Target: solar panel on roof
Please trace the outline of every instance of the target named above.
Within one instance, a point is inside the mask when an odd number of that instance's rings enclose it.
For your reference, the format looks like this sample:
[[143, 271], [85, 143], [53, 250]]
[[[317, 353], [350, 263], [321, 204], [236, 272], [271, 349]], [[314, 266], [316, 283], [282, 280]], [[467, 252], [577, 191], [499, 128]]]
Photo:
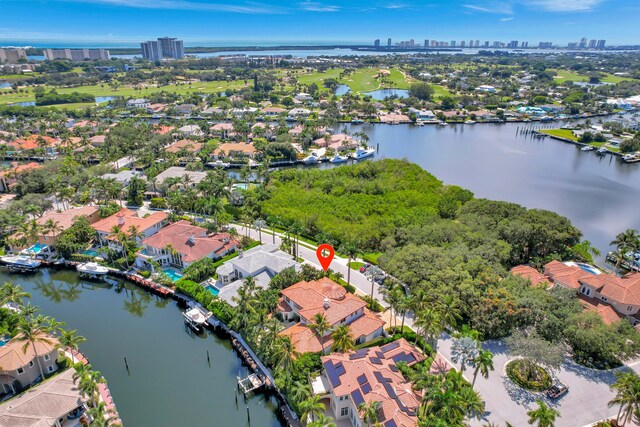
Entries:
[[369, 359], [373, 364], [382, 365], [382, 363], [380, 359], [376, 357], [370, 357]]
[[399, 362], [403, 361], [409, 363], [414, 362], [415, 358], [413, 354], [409, 353], [403, 353], [405, 352], [401, 353], [400, 353], [393, 357], [394, 362], [398, 363]]
[[385, 353], [400, 346], [400, 344], [397, 340], [386, 345], [381, 347], [380, 350], [384, 353]]
[[368, 383], [366, 383], [361, 386], [362, 391], [365, 395], [369, 393], [372, 389], [371, 385]]
[[399, 370], [395, 365], [391, 365], [389, 366], [392, 371], [394, 372], [398, 372]]
[[335, 365], [336, 373], [337, 371], [338, 375], [342, 375], [346, 372], [343, 364], [341, 363], [343, 362], [339, 362], [339, 363]]
[[397, 397], [397, 395], [394, 390], [391, 384], [387, 382], [384, 382], [383, 385], [387, 393], [392, 399], [396, 399]]
[[333, 387], [336, 387], [341, 385], [340, 375], [337, 372], [334, 366], [331, 362], [327, 362], [324, 366], [325, 367], [325, 371]]
[[365, 357], [368, 353], [368, 349], [363, 349], [356, 351], [356, 352], [349, 355], [349, 359], [352, 360], [360, 359], [361, 358]]
[[380, 372], [376, 371], [375, 370], [374, 375], [376, 378], [380, 383], [384, 383], [388, 381]]
[[376, 356], [381, 359], [384, 359], [385, 357], [383, 352], [377, 351], [376, 352]]
[[366, 375], [363, 374], [357, 377], [358, 384], [359, 383], [361, 385], [368, 382]]
[[364, 403], [364, 399], [360, 391], [360, 390], [357, 389], [352, 392], [351, 391], [351, 396], [357, 408], [361, 403]]
[[384, 427], [397, 427], [397, 425], [393, 419], [391, 419], [386, 422], [385, 421]]

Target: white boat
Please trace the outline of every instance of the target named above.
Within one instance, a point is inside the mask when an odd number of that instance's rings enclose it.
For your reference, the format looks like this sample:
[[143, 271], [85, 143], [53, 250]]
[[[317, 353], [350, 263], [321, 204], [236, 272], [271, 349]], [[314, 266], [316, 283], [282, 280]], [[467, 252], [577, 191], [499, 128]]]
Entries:
[[41, 262], [28, 256], [24, 255], [20, 255], [16, 256], [4, 256], [0, 257], [0, 261], [6, 264], [9, 268], [20, 269], [34, 269], [40, 266]]
[[335, 154], [329, 161], [329, 162], [334, 164], [347, 162], [349, 159], [350, 158], [346, 156], [342, 156], [338, 154]]
[[597, 150], [598, 155], [599, 154], [604, 154], [608, 153], [608, 149], [604, 148], [606, 147], [602, 147]]
[[596, 149], [594, 146], [588, 145], [583, 147], [582, 146], [581, 151], [587, 152], [588, 151], [592, 151]]
[[360, 160], [369, 157], [373, 156], [375, 153], [375, 149], [369, 148], [358, 148], [355, 153], [352, 154], [352, 158], [356, 160]]
[[448, 124], [446, 121], [442, 121], [438, 123], [438, 125], [443, 126], [447, 126]]
[[86, 263], [77, 265], [77, 271], [83, 274], [86, 274], [96, 276], [106, 275], [109, 270], [105, 267], [100, 265], [95, 262], [88, 262]]
[[314, 165], [318, 163], [319, 163], [319, 159], [314, 155], [313, 154], [306, 157], [302, 160], [303, 163], [307, 165]]
[[476, 121], [472, 120], [468, 120], [464, 122], [464, 124], [473, 125], [471, 124], [476, 124]]
[[424, 121], [417, 121], [416, 120], [415, 125], [419, 126], [423, 126], [425, 125]]
[[186, 324], [187, 324], [195, 330], [198, 331], [206, 324], [208, 319], [212, 316], [212, 312], [207, 312], [203, 309], [197, 306], [196, 306], [184, 312], [183, 315]]

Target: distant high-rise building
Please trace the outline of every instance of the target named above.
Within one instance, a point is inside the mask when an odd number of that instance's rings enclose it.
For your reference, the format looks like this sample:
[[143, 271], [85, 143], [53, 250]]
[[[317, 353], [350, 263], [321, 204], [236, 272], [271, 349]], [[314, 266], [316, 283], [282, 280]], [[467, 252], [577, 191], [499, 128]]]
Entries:
[[374, 42], [374, 46], [375, 48], [379, 48], [380, 46], [380, 39], [376, 39]]
[[108, 50], [104, 49], [43, 49], [45, 60], [50, 60], [63, 59], [75, 61], [92, 60], [99, 60], [101, 59], [106, 60], [110, 59], [110, 54]]
[[583, 49], [587, 47], [587, 39], [586, 37], [582, 37], [580, 41], [578, 47], [581, 49]]
[[539, 42], [539, 48], [547, 49], [548, 48], [552, 48], [553, 44], [552, 42]]
[[598, 40], [596, 46], [596, 48], [601, 49], [605, 48], [606, 40]]
[[475, 46], [476, 48], [480, 46], [480, 42], [479, 40], [475, 40]]
[[24, 49], [6, 48], [8, 49], [0, 49], [0, 63], [15, 63], [21, 60], [26, 60], [27, 58], [26, 54]]
[[486, 48], [489, 47], [490, 42], [489, 41], [485, 41], [484, 43], [484, 47]]
[[527, 48], [529, 47], [529, 43], [527, 42], [523, 42], [522, 45], [523, 48]]
[[424, 48], [428, 48], [429, 46], [429, 39], [425, 39], [424, 42]]
[[518, 41], [510, 41], [507, 46], [509, 48], [517, 48], [518, 46]]
[[597, 40], [593, 39], [589, 41], [588, 47], [591, 48], [596, 48], [597, 42]]
[[392, 43], [392, 39], [390, 38], [388, 38], [387, 43], [387, 47], [391, 47]]
[[176, 59], [180, 59], [184, 57], [184, 48], [183, 41], [175, 38], [163, 37], [165, 38], [159, 38], [155, 41], [149, 41], [141, 43], [142, 54], [143, 58], [153, 61], [157, 61], [165, 58]]
[[568, 49], [576, 49], [578, 47], [578, 43], [576, 42], [569, 42], [567, 46]]
[[[456, 41], [452, 40], [450, 44], [451, 47], [456, 47]], [[464, 41], [462, 41], [460, 46], [463, 47], [464, 47]]]
[[494, 41], [493, 43], [493, 47], [496, 48], [500, 48], [502, 43], [498, 41]]
[[465, 48], [465, 46], [466, 42], [464, 40], [460, 42], [460, 46], [461, 48]]

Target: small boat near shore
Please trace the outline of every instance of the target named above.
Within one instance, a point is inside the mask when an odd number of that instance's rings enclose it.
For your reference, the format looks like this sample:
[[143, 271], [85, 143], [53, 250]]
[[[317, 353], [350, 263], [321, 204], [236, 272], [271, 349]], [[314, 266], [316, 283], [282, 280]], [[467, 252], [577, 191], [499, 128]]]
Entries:
[[206, 312], [198, 306], [196, 306], [184, 312], [183, 315], [186, 324], [198, 333], [204, 327], [208, 320], [213, 314], [209, 312]]
[[597, 150], [597, 152], [598, 154], [603, 155], [607, 154], [610, 151], [604, 147], [602, 147]]
[[358, 148], [355, 153], [352, 154], [352, 158], [356, 159], [354, 160], [359, 160], [373, 156], [375, 153], [375, 149], [369, 148]]
[[329, 161], [330, 163], [335, 164], [343, 163], [348, 161], [350, 157], [346, 156], [342, 156], [338, 154], [335, 154]]
[[101, 276], [105, 275], [109, 272], [108, 268], [100, 265], [95, 262], [89, 262], [80, 264], [76, 267], [78, 272], [85, 275], [96, 276]]
[[303, 163], [307, 165], [314, 165], [320, 162], [319, 158], [312, 154], [306, 157], [302, 160]]
[[30, 270], [35, 269], [41, 265], [41, 262], [38, 260], [30, 257], [26, 255], [18, 255], [16, 256], [4, 256], [0, 257], [0, 261], [4, 263], [9, 269]]
[[448, 126], [448, 123], [446, 121], [442, 121], [437, 124], [440, 126]]
[[472, 120], [468, 120], [464, 122], [464, 124], [469, 125], [470, 125], [476, 124], [476, 121]]
[[585, 152], [592, 151], [596, 149], [594, 146], [588, 145], [581, 148], [581, 151]]

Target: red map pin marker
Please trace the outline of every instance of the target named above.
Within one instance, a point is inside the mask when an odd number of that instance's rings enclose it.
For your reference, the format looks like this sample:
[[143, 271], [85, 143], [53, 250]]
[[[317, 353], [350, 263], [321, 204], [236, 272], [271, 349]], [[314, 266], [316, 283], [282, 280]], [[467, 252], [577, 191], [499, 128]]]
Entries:
[[325, 243], [318, 246], [316, 253], [318, 259], [321, 265], [325, 272], [327, 271], [334, 257], [335, 252], [332, 246]]

